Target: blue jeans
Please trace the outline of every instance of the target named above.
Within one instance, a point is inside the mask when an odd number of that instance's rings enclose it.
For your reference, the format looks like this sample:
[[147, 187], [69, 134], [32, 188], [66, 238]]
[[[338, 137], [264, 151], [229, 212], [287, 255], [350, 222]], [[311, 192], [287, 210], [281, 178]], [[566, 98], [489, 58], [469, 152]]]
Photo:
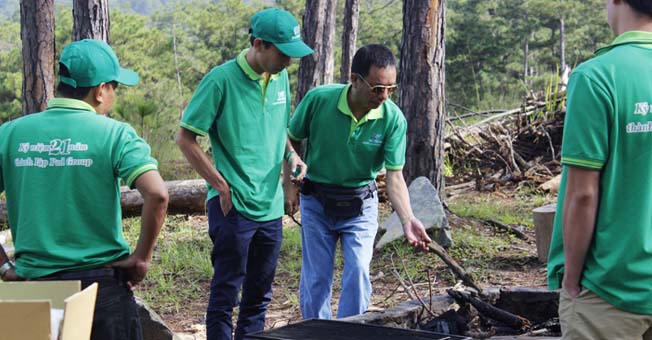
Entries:
[[243, 339], [246, 334], [264, 330], [266, 309], [272, 298], [272, 286], [282, 240], [282, 223], [281, 218], [266, 222], [257, 222], [247, 219], [233, 208], [225, 217], [222, 212], [218, 196], [208, 201], [209, 235], [214, 245], [211, 256], [214, 272], [212, 280], [206, 318], [207, 340], [215, 340], [232, 339], [233, 326], [232, 321], [233, 309], [238, 303], [238, 295], [242, 287], [242, 297], [239, 303], [239, 313], [235, 333], [235, 339]]
[[338, 309], [337, 317], [340, 318], [363, 313], [368, 309], [371, 293], [371, 283], [369, 277], [369, 268], [373, 252], [373, 245], [378, 226], [378, 197], [375, 191], [373, 196], [363, 200], [363, 215], [349, 218], [336, 218], [325, 215], [321, 204], [314, 196], [302, 194], [300, 203], [302, 226], [302, 267], [300, 285], [300, 305], [303, 319], [332, 319], [332, 314], [330, 306], [336, 246], [340, 239], [344, 263], [341, 292]]
[[83, 290], [94, 282], [98, 282], [98, 288], [91, 333], [91, 340], [142, 340], [143, 338], [138, 308], [131, 290], [126, 283], [126, 278], [122, 270], [111, 268], [99, 268], [86, 271], [55, 274], [34, 280], [39, 281], [62, 280], [80, 280]]

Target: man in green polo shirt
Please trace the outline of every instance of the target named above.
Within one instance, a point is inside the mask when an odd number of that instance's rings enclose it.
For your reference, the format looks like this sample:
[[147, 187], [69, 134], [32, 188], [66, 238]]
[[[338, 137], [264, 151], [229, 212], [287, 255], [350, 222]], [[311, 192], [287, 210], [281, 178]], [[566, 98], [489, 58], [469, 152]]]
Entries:
[[652, 217], [650, 206], [652, 199], [652, 68], [652, 0], [606, 0], [606, 8], [609, 24], [618, 36], [612, 44], [597, 51], [596, 57], [582, 64], [572, 73], [568, 87], [567, 111], [562, 146], [562, 178], [548, 263], [548, 284], [550, 289], [561, 288], [559, 312], [563, 339], [652, 339]]
[[[314, 52], [301, 41], [299, 24], [288, 11], [273, 8], [258, 12], [252, 17], [251, 26], [250, 48], [242, 52], [238, 57], [212, 69], [201, 82], [182, 117], [177, 143], [192, 166], [209, 184], [208, 200], [209, 234], [214, 245], [211, 256], [214, 271], [206, 317], [208, 340], [232, 339], [232, 311], [238, 302], [238, 295], [242, 286], [242, 292], [235, 338], [240, 340], [248, 333], [263, 330], [266, 310], [271, 298], [271, 289], [282, 238], [283, 193], [280, 183], [281, 168], [284, 167], [285, 183], [289, 184], [289, 176], [299, 167], [298, 180], [306, 173], [305, 165], [294, 152], [285, 132], [288, 123], [291, 104], [287, 68], [291, 59], [305, 56]], [[197, 135], [210, 137], [214, 166], [196, 141]], [[287, 196], [291, 213], [296, 207], [296, 196]]]
[[387, 169], [387, 193], [402, 222], [403, 228], [409, 242], [414, 246], [425, 250], [430, 240], [422, 224], [412, 213], [406, 184], [402, 174], [405, 157], [407, 124], [402, 112], [388, 97], [396, 88], [396, 61], [390, 50], [381, 45], [367, 45], [357, 51], [352, 61], [351, 84], [320, 86], [308, 92], [297, 108], [289, 126], [288, 133], [293, 142], [307, 139], [305, 158], [308, 168], [301, 195], [302, 239], [302, 269], [300, 287], [300, 303], [303, 319], [332, 317], [330, 303], [335, 250], [339, 239], [345, 263], [337, 318], [364, 313], [368, 308], [371, 292], [369, 269], [378, 222], [378, 199], [375, 184], [376, 175], [383, 167]]
[[[132, 289], [147, 273], [156, 239], [165, 217], [168, 199], [167, 189], [157, 170], [157, 161], [150, 156], [150, 147], [136, 133], [132, 127], [104, 116], [112, 108], [118, 83], [131, 86], [140, 80], [135, 72], [121, 67], [114, 52], [105, 42], [97, 40], [81, 40], [64, 47], [60, 60], [57, 98], [50, 100], [46, 111], [25, 116], [0, 126], [0, 190], [6, 193], [9, 224], [14, 242], [16, 263], [9, 262], [4, 250], [0, 246], [0, 275], [4, 281], [23, 280], [81, 280], [83, 289], [94, 282], [99, 282], [91, 339], [137, 340], [142, 338], [140, 323]], [[139, 242], [132, 254], [123, 236], [120, 200], [120, 180], [138, 189], [144, 199]]]

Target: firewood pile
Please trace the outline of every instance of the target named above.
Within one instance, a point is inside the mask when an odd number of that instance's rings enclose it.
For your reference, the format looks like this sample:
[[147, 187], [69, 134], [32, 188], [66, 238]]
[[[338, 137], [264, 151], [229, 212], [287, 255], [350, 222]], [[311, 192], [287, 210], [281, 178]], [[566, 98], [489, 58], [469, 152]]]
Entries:
[[[458, 307], [454, 309], [449, 309], [421, 326], [422, 329], [446, 334], [467, 336], [477, 339], [490, 339], [495, 336], [505, 340], [507, 335], [525, 335], [534, 336], [557, 337], [561, 335], [559, 320], [556, 314], [549, 315], [530, 313], [529, 318], [509, 310], [511, 306], [507, 305], [498, 306], [487, 298], [480, 298], [474, 292], [461, 289], [447, 289], [447, 293], [456, 303]], [[542, 300], [541, 296], [537, 297], [530, 294], [532, 300]], [[553, 301], [545, 301], [544, 304], [552, 305]], [[529, 300], [530, 304], [535, 302]]]
[[559, 92], [546, 101], [531, 97], [526, 99], [521, 107], [492, 115], [474, 124], [467, 124], [464, 119], [456, 118], [460, 123], [453, 123], [450, 119], [446, 121], [449, 127], [445, 142], [448, 161], [452, 168], [453, 176], [447, 182], [447, 193], [451, 195], [470, 190], [493, 191], [503, 186], [528, 184], [536, 186], [546, 182], [561, 172], [560, 157], [565, 110], [564, 106], [565, 92]]

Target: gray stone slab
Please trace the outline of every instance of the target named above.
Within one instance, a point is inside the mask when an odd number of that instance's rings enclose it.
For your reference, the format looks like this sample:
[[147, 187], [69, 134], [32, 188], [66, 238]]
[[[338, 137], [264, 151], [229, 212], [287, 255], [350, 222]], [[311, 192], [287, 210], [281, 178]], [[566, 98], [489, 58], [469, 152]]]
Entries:
[[136, 302], [138, 306], [140, 319], [142, 327], [144, 340], [180, 340], [181, 338], [171, 331], [158, 314], [149, 307], [147, 305], [144, 301], [139, 298], [135, 298]]
[[[439, 198], [438, 192], [426, 177], [418, 177], [412, 182], [408, 188], [411, 206], [415, 216], [422, 222], [426, 229], [434, 229], [434, 233], [431, 233], [431, 238], [444, 247], [449, 247], [452, 243], [450, 231], [444, 208]], [[385, 245], [401, 237], [405, 237], [399, 217], [395, 211], [378, 227], [386, 231], [376, 245], [376, 249], [380, 249]]]

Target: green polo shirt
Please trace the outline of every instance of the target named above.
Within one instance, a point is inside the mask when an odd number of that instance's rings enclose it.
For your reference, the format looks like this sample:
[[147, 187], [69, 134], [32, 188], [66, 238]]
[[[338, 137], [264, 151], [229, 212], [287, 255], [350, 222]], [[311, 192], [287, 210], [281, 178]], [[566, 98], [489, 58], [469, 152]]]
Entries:
[[652, 147], [652, 33], [631, 31], [620, 35], [611, 45], [596, 52], [597, 56], [581, 65], [572, 73], [568, 87], [567, 111], [563, 135], [562, 154], [563, 171], [548, 263], [548, 287], [555, 290], [561, 286], [564, 270], [564, 258], [562, 228], [562, 219], [568, 166], [600, 171], [599, 194], [599, 203], [594, 235], [589, 247], [582, 274], [581, 284], [619, 309], [638, 314], [652, 314], [652, 208]]
[[4, 190], [6, 194], [9, 222], [14, 242], [17, 274], [26, 278], [37, 278], [62, 270], [81, 270], [103, 266], [129, 254], [129, 247], [122, 234], [119, 180], [123, 179], [132, 188], [135, 180], [145, 172], [157, 169], [157, 162], [150, 155], [150, 148], [129, 125], [95, 113], [92, 107], [83, 101], [57, 98], [50, 101], [46, 111], [25, 116], [0, 126], [0, 191]]
[[374, 180], [378, 172], [384, 167], [388, 170], [401, 170], [405, 162], [406, 138], [407, 123], [403, 114], [396, 104], [388, 99], [378, 108], [370, 111], [359, 121], [355, 118], [347, 102], [347, 94], [351, 85], [338, 84], [319, 86], [308, 92], [297, 108], [290, 122], [288, 133], [291, 139], [296, 140], [308, 139], [305, 159], [308, 169], [307, 177], [316, 182], [351, 187], [359, 187], [367, 184]]
[[[287, 70], [271, 76], [268, 81], [249, 66], [245, 58], [248, 50], [244, 50], [237, 58], [214, 68], [204, 77], [184, 113], [181, 122], [181, 127], [203, 136], [209, 134], [215, 167], [230, 185], [233, 204], [237, 211], [253, 221], [267, 221], [283, 216], [283, 193], [280, 183], [280, 175], [287, 136], [285, 132], [289, 118], [290, 108], [289, 84]], [[208, 200], [219, 194], [209, 185]]]

